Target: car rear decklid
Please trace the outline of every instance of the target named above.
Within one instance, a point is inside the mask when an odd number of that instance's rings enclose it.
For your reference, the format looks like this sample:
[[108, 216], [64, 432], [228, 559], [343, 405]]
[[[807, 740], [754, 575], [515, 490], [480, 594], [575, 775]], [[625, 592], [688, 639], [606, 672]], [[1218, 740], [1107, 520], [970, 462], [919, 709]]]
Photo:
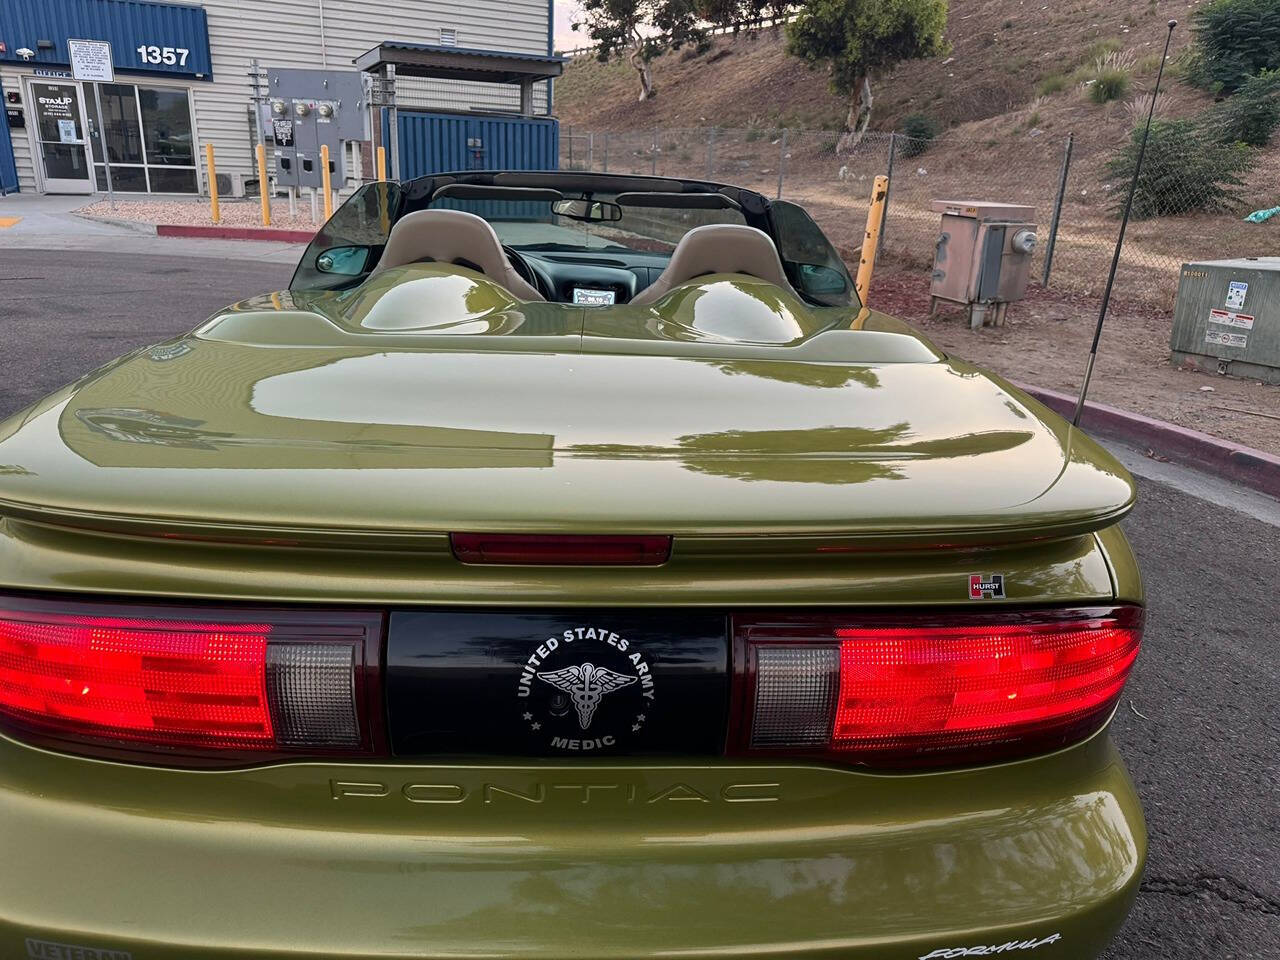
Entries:
[[1014, 388], [959, 361], [869, 364], [670, 356], [335, 347], [279, 349], [193, 338], [138, 354], [46, 402], [0, 432], [0, 513], [72, 526], [233, 539], [333, 537], [384, 543], [389, 536], [432, 537], [458, 531], [661, 533], [679, 538], [723, 537], [758, 551], [760, 538], [826, 537], [867, 546], [1016, 542], [1074, 535], [1111, 525], [1131, 507], [1134, 487], [1123, 469], [1093, 442]]

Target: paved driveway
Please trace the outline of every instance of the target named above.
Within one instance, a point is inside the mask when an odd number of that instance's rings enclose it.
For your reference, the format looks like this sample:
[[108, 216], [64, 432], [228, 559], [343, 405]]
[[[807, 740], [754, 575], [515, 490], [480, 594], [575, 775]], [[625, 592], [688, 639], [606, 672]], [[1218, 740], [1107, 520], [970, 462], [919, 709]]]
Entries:
[[[1140, 477], [1140, 504], [1125, 524], [1148, 579], [1150, 618], [1144, 651], [1115, 721], [1114, 732], [1140, 790], [1150, 823], [1151, 859], [1135, 912], [1109, 953], [1110, 960], [1275, 960], [1280, 957], [1280, 594], [1280, 504], [1123, 449], [1116, 451]], [[119, 354], [188, 329], [231, 300], [287, 285], [295, 257], [276, 253], [277, 262], [196, 255], [156, 255], [154, 237], [148, 252], [0, 250], [0, 418]], [[244, 256], [259, 256], [253, 247], [241, 247]]]

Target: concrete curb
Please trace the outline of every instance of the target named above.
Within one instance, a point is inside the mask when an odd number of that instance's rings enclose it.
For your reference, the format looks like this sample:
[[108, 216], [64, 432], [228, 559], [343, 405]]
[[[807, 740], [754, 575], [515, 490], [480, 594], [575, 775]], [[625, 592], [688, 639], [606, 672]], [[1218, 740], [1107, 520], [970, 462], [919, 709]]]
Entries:
[[[1099, 403], [1086, 402], [1081, 425], [1092, 433], [1148, 448], [1181, 464], [1196, 467], [1228, 480], [1280, 499], [1280, 457], [1193, 430]], [[1068, 419], [1074, 414], [1076, 397], [1060, 392], [1015, 382], [1017, 387]]]
[[104, 224], [129, 230], [136, 233], [153, 236], [157, 233], [156, 225], [145, 222], [87, 215], [71, 210], [71, 215], [90, 223]]
[[316, 231], [305, 231], [262, 228], [159, 224], [154, 227], [155, 233], [159, 236], [208, 238], [238, 240], [260, 240], [290, 243], [308, 243], [314, 238]]

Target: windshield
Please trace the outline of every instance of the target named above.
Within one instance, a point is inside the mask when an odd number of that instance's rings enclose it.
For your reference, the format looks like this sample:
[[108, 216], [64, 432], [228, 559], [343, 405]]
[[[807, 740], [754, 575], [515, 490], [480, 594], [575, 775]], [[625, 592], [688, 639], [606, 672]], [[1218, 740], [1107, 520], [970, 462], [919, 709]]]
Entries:
[[[680, 209], [657, 206], [621, 206], [621, 219], [605, 222], [582, 222], [554, 214], [548, 201], [443, 198], [433, 201], [430, 207], [460, 210], [478, 215], [490, 223], [503, 244], [517, 250], [536, 251], [607, 251], [670, 254], [683, 236], [693, 228], [709, 224], [745, 224], [746, 220], [740, 211], [732, 209]], [[596, 192], [589, 195], [592, 200], [616, 202], [616, 194]]]

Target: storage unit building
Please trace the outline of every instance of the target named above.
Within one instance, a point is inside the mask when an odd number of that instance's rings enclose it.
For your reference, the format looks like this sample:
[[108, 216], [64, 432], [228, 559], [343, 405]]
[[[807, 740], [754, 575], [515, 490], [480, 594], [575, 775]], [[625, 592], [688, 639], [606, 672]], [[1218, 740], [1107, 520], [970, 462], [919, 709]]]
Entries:
[[[551, 52], [552, 0], [253, 0], [212, 0], [183, 4], [130, 0], [4, 0], [0, 5], [0, 84], [5, 92], [10, 145], [0, 136], [0, 185], [11, 162], [20, 190], [87, 194], [105, 187], [104, 156], [111, 163], [114, 187], [118, 192], [191, 193], [207, 190], [201, 160], [204, 143], [214, 144], [222, 189], [237, 196], [255, 179], [251, 65], [354, 71], [354, 59], [390, 37], [407, 42], [547, 57]], [[518, 112], [520, 90], [500, 84], [407, 77], [395, 86], [400, 109], [466, 112]], [[70, 78], [67, 39], [110, 40], [117, 83], [102, 85], [103, 117], [97, 117], [91, 88]], [[550, 114], [552, 92], [550, 79], [533, 91], [533, 113]]]

